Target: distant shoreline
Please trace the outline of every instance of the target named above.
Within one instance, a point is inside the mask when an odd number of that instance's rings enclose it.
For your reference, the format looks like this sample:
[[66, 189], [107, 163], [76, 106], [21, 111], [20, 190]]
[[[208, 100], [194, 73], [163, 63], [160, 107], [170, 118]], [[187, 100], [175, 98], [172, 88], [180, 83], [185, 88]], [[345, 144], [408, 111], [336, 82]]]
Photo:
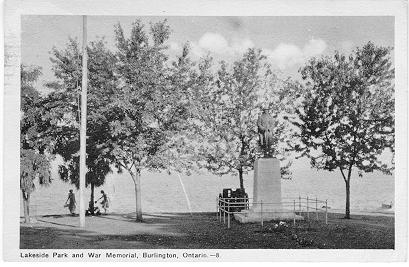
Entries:
[[[351, 211], [351, 215], [354, 216], [366, 216], [377, 217], [381, 216], [388, 217], [395, 217], [395, 212], [393, 211], [386, 211], [382, 212], [382, 211], [367, 212], [363, 211], [361, 212], [357, 212]], [[68, 216], [68, 213], [56, 213], [52, 214], [43, 214], [33, 215], [32, 218], [41, 217], [51, 217]], [[164, 211], [160, 212], [154, 211], [156, 212], [151, 212], [147, 211], [149, 212], [144, 212], [144, 214], [157, 214], [168, 213], [184, 215], [188, 215], [191, 213], [187, 211], [185, 212]], [[338, 215], [342, 215], [346, 212], [345, 211], [337, 209], [328, 209], [328, 214]], [[208, 211], [192, 211], [192, 214], [206, 214], [211, 215], [216, 214], [216, 212]], [[124, 212], [115, 212], [115, 211], [108, 214], [122, 215], [126, 215], [129, 216], [134, 213], [132, 212], [128, 213]], [[20, 215], [20, 219], [24, 219], [24, 215]], [[310, 214], [314, 214], [314, 211], [311, 211]], [[305, 212], [302, 213], [305, 214]]]

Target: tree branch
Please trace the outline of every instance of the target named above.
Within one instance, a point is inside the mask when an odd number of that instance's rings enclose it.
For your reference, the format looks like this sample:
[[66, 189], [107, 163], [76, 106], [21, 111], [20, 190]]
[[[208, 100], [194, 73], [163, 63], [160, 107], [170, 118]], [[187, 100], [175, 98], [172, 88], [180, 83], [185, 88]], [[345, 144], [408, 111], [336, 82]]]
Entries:
[[344, 180], [347, 184], [347, 181], [343, 170], [340, 165], [339, 168], [343, 177]]

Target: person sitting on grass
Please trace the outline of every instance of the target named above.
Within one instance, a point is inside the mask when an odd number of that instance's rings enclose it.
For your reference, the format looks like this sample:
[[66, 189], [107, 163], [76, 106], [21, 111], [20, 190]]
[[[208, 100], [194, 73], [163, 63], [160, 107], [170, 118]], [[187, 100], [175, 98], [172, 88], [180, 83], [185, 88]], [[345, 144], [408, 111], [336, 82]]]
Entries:
[[104, 214], [106, 214], [109, 207], [108, 197], [106, 193], [102, 190], [101, 191], [102, 196], [96, 201], [94, 202], [96, 203], [101, 199], [102, 199], [101, 203], [99, 204], [101, 204], [103, 209], [104, 209]]
[[[70, 189], [69, 192], [68, 197], [65, 203], [64, 207], [68, 207], [71, 215], [75, 215], [76, 202], [75, 198], [75, 194], [74, 194], [72, 189]], [[66, 203], [69, 202], [68, 204]]]
[[102, 214], [101, 213], [99, 207], [95, 206], [93, 202], [91, 200], [89, 203], [89, 207], [85, 214], [86, 214], [86, 216], [94, 215], [98, 216]]

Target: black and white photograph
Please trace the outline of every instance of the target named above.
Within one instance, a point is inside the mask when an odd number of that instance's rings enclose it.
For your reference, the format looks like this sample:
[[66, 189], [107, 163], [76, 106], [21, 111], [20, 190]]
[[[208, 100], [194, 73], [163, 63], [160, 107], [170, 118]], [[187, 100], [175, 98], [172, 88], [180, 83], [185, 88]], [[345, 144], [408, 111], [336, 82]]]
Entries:
[[[8, 252], [10, 260], [25, 261], [81, 260], [148, 261], [225, 261], [249, 249], [258, 253], [271, 253], [251, 260], [279, 260], [281, 253], [308, 251], [316, 254], [339, 250], [359, 260], [370, 260], [374, 258], [359, 256], [369, 250], [375, 255], [389, 255], [392, 261], [407, 260], [407, 141], [407, 26], [397, 22], [407, 19], [407, 12], [379, 12], [387, 1], [361, 1], [363, 6], [376, 2], [373, 14], [324, 12], [339, 1], [321, 1], [325, 7], [322, 12], [305, 11], [274, 13], [272, 6], [261, 0], [253, 6], [257, 13], [234, 1], [222, 1], [218, 12], [205, 12], [219, 5], [212, 1], [197, 1], [194, 12], [177, 13], [187, 1], [177, 1], [171, 8], [153, 5], [152, 12], [114, 12], [80, 12], [78, 5], [70, 12], [62, 12], [64, 4], [54, 6], [56, 12], [30, 11], [18, 13], [19, 25], [8, 32], [7, 15], [5, 26], [5, 75], [3, 99], [3, 196], [3, 221], [7, 214], [15, 217], [9, 232], [4, 224], [3, 245], [11, 239], [16, 252]], [[391, 1], [389, 10], [407, 9], [407, 1]], [[294, 259], [321, 260], [317, 258], [295, 254]], [[145, 1], [135, 1], [132, 5], [136, 11]], [[230, 5], [241, 12], [226, 12]], [[14, 1], [7, 1], [11, 11]], [[117, 10], [125, 10], [128, 3]]]

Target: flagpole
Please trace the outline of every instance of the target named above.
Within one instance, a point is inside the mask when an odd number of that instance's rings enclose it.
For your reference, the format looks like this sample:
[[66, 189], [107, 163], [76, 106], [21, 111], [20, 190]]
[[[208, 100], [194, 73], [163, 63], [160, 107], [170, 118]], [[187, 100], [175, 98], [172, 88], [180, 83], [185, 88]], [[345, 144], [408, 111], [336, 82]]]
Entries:
[[86, 127], [87, 119], [86, 121], [87, 111], [87, 93], [88, 73], [87, 62], [88, 58], [87, 53], [87, 16], [83, 15], [83, 33], [82, 54], [83, 52], [82, 61], [82, 79], [81, 102], [81, 113], [80, 136], [80, 172], [79, 195], [80, 193], [79, 202], [79, 206], [80, 227], [85, 227], [85, 199], [84, 195], [85, 185], [85, 181], [87, 169], [86, 162]]

